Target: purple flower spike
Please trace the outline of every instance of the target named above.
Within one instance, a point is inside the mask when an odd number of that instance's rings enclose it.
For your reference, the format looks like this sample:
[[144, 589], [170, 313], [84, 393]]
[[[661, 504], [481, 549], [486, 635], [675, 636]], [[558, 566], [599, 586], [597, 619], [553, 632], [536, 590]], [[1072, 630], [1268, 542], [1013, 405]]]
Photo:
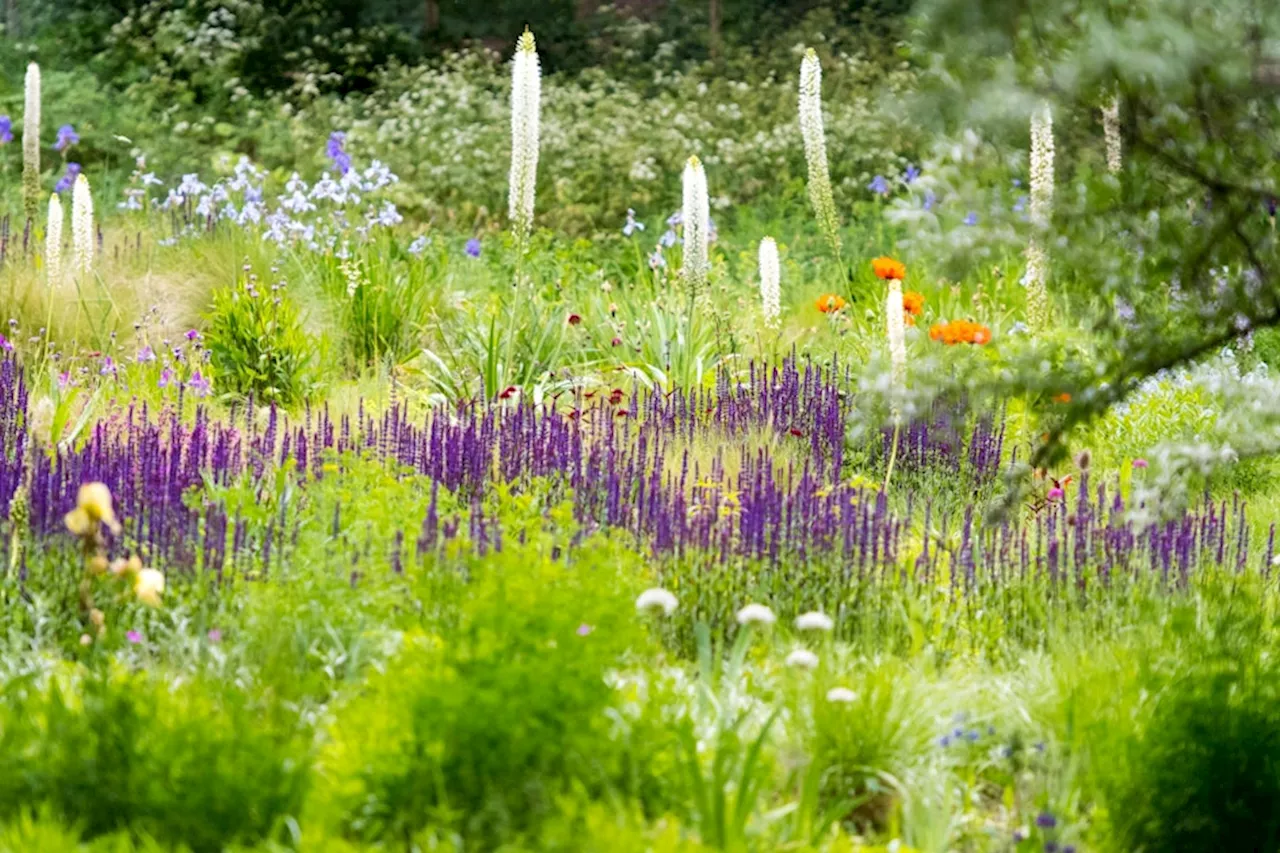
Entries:
[[13, 141], [12, 121], [9, 115], [0, 115], [0, 145], [9, 143]]
[[79, 163], [73, 162], [68, 162], [65, 175], [59, 180], [55, 186], [55, 192], [60, 194], [70, 189], [74, 184], [76, 179], [81, 171], [81, 167]]

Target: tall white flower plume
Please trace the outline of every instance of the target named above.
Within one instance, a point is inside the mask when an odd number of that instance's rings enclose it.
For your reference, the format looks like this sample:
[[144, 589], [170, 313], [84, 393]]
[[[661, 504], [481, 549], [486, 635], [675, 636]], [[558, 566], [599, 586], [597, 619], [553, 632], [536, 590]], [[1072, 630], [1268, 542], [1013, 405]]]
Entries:
[[41, 114], [41, 76], [39, 66], [33, 62], [27, 66], [25, 78], [25, 99], [23, 121], [23, 190], [24, 212], [27, 219], [34, 220], [38, 217], [41, 196], [40, 185], [40, 136]]
[[837, 257], [841, 254], [839, 226], [830, 179], [821, 98], [821, 64], [815, 51], [809, 48], [802, 59], [799, 89], [799, 117], [808, 169], [808, 192], [819, 225]]
[[540, 80], [540, 65], [533, 34], [527, 29], [518, 40], [512, 68], [512, 96], [511, 109], [512, 148], [509, 181], [509, 218], [517, 241], [523, 246], [532, 231], [534, 212], [539, 149], [541, 89]]
[[1031, 141], [1030, 164], [1030, 216], [1034, 225], [1039, 228], [1045, 227], [1051, 217], [1054, 188], [1054, 143], [1052, 114], [1048, 105], [1044, 103], [1031, 117], [1030, 127]]
[[1119, 97], [1114, 95], [1102, 108], [1102, 117], [1106, 149], [1107, 166], [1110, 173], [1117, 174], [1122, 170], [1122, 144], [1119, 117]]
[[61, 278], [61, 259], [64, 224], [64, 212], [58, 193], [53, 193], [50, 197], [48, 208], [48, 215], [45, 235], [45, 259], [47, 278], [50, 285], [54, 285]]
[[761, 296], [764, 316], [767, 323], [771, 326], [776, 326], [780, 318], [780, 265], [776, 241], [771, 237], [766, 237], [761, 240], [758, 253]]
[[691, 298], [697, 296], [706, 285], [709, 263], [709, 249], [710, 209], [705, 169], [697, 157], [689, 157], [683, 173], [683, 200], [682, 217], [684, 237], [683, 274]]
[[905, 313], [901, 283], [896, 279], [889, 279], [888, 284], [888, 292], [886, 302], [886, 330], [888, 346], [892, 368], [893, 386], [899, 390], [905, 388], [907, 366], [905, 340]]
[[92, 267], [95, 244], [93, 209], [93, 203], [89, 181], [81, 173], [76, 179], [73, 189], [72, 202], [72, 245], [73, 263], [76, 274], [82, 276], [87, 275]]
[[1047, 227], [1051, 218], [1054, 187], [1054, 145], [1052, 115], [1048, 105], [1044, 104], [1032, 114], [1030, 125], [1031, 144], [1030, 161], [1030, 218], [1033, 228], [1033, 236], [1027, 251], [1027, 265], [1024, 280], [1027, 289], [1028, 321], [1033, 328], [1041, 328], [1047, 320], [1048, 308], [1047, 282], [1049, 266], [1048, 257], [1040, 242], [1039, 231]]

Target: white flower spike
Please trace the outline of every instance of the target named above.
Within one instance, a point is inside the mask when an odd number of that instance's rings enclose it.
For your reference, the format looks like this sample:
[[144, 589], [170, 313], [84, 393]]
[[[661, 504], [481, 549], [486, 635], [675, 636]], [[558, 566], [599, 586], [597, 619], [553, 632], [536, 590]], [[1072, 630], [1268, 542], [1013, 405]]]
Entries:
[[61, 263], [63, 233], [65, 217], [60, 198], [57, 193], [52, 193], [49, 200], [45, 244], [45, 260], [47, 281], [52, 288], [61, 278]]
[[91, 271], [95, 247], [95, 240], [93, 202], [90, 185], [86, 177], [82, 173], [77, 177], [73, 187], [72, 202], [72, 241], [73, 261], [75, 272], [78, 276], [85, 276]]
[[525, 245], [532, 231], [535, 204], [536, 184], [539, 154], [541, 86], [540, 81], [540, 64], [533, 35], [527, 28], [518, 41], [512, 69], [512, 90], [511, 113], [512, 147], [509, 183], [509, 218], [517, 241], [521, 246]]
[[703, 291], [707, 282], [709, 263], [709, 253], [710, 209], [705, 169], [697, 156], [689, 157], [683, 173], [683, 197], [682, 220], [684, 231], [683, 275], [691, 298], [695, 297]]
[[839, 226], [830, 179], [821, 96], [821, 64], [815, 51], [808, 48], [802, 60], [799, 89], [799, 118], [808, 169], [808, 189], [810, 200], [822, 231], [837, 258], [841, 255]]
[[780, 265], [776, 241], [771, 237], [766, 237], [761, 240], [759, 248], [759, 269], [761, 294], [763, 311], [766, 323], [772, 327], [776, 327], [781, 316], [780, 297]]

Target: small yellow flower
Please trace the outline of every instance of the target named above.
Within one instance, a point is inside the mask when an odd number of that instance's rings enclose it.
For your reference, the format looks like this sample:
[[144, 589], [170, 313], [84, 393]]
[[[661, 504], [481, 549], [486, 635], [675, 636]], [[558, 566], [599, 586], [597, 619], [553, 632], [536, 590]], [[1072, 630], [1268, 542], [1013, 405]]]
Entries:
[[76, 536], [82, 537], [88, 535], [91, 529], [92, 522], [88, 514], [84, 509], [78, 507], [67, 513], [64, 518], [64, 522], [69, 531]]
[[165, 587], [165, 577], [161, 572], [155, 569], [143, 569], [137, 572], [134, 582], [134, 592], [139, 601], [151, 607], [160, 607], [161, 597]]
[[84, 536], [92, 532], [94, 523], [102, 523], [115, 533], [121, 529], [114, 512], [111, 493], [106, 485], [100, 482], [85, 483], [79, 489], [76, 509], [66, 515], [64, 520], [69, 530], [75, 535]]

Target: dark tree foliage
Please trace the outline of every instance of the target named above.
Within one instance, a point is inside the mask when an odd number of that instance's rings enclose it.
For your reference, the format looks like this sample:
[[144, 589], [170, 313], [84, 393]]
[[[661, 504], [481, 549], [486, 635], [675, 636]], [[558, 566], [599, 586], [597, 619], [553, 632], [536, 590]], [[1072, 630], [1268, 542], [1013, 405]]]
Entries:
[[[1061, 434], [1126, 396], [1153, 373], [1199, 360], [1259, 329], [1280, 324], [1280, 245], [1275, 227], [1275, 202], [1280, 184], [1280, 6], [1271, 0], [1020, 0], [934, 0], [923, 5], [923, 45], [938, 58], [928, 114], [955, 128], [977, 126], [997, 145], [1025, 148], [1028, 116], [1043, 103], [1051, 107], [1060, 144], [1053, 218], [1039, 238], [1051, 251], [1050, 291], [1069, 297], [1075, 314], [1048, 328], [1089, 324], [1092, 352], [1059, 371], [1044, 371], [1037, 353], [1017, 381], [1043, 391], [1072, 391], [1072, 404], [1051, 430], [1039, 461], [1050, 462], [1062, 455]], [[1107, 173], [1099, 108], [1117, 97], [1124, 145], [1123, 167], [1116, 176]], [[1274, 432], [1248, 431], [1236, 439], [1241, 455], [1274, 451]]]
[[463, 46], [484, 45], [505, 51], [526, 25], [536, 33], [544, 66], [548, 71], [575, 70], [603, 62], [613, 44], [613, 27], [633, 19], [652, 25], [654, 42], [674, 42], [680, 57], [703, 60], [716, 52], [712, 43], [750, 49], [772, 48], [769, 37], [818, 9], [827, 11], [838, 24], [876, 29], [890, 27], [906, 12], [911, 0], [243, 0], [229, 3], [212, 0], [0, 0], [0, 16], [8, 33], [57, 45], [56, 56], [41, 56], [45, 63], [95, 64], [102, 78], [123, 82], [153, 73], [156, 58], [111, 34], [124, 21], [130, 21], [142, 40], [161, 41], [149, 27], [173, 10], [195, 25], [224, 8], [235, 16], [234, 31], [247, 47], [233, 72], [249, 90], [260, 93], [285, 89], [303, 66], [330, 68], [337, 76], [331, 86], [344, 92], [368, 87], [373, 72], [390, 60], [417, 62]]

